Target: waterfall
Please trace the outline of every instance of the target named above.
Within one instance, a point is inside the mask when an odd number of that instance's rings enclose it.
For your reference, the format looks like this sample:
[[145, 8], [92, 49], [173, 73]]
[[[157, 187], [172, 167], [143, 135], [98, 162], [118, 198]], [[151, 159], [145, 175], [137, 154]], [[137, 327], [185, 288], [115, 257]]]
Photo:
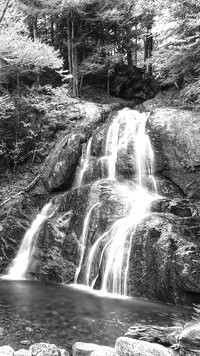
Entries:
[[89, 165], [90, 159], [90, 155], [92, 139], [90, 138], [87, 145], [85, 157], [82, 153], [82, 155], [79, 169], [77, 170], [73, 186], [74, 188], [78, 188], [82, 185], [83, 177], [84, 179], [84, 174], [86, 171]]
[[37, 233], [39, 228], [44, 220], [45, 220], [51, 216], [52, 216], [55, 210], [52, 213], [51, 205], [53, 204], [49, 203], [45, 205], [41, 211], [36, 217], [31, 226], [27, 231], [22, 241], [16, 257], [15, 258], [12, 262], [7, 275], [6, 277], [10, 279], [18, 279], [25, 278], [27, 269], [29, 264], [34, 242], [34, 238]]
[[[149, 137], [145, 132], [145, 128], [148, 114], [143, 113], [141, 114], [134, 110], [124, 109], [120, 111], [111, 124], [108, 130], [106, 140], [105, 155], [101, 159], [108, 162], [108, 180], [117, 180], [116, 165], [118, 156], [118, 152], [121, 148], [132, 151], [132, 158], [136, 165], [136, 186], [134, 190], [129, 192], [129, 196], [126, 205], [128, 208], [125, 216], [115, 221], [108, 231], [104, 232], [94, 243], [86, 256], [82, 253], [78, 269], [79, 274], [84, 257], [86, 266], [83, 278], [83, 283], [92, 288], [95, 288], [95, 284], [100, 277], [102, 291], [126, 295], [127, 291], [129, 263], [132, 241], [137, 224], [148, 214], [148, 208], [153, 200], [158, 198], [156, 186], [156, 182], [153, 176], [154, 162], [154, 156]], [[93, 206], [86, 216], [83, 230], [84, 242], [84, 246], [86, 243], [87, 235], [86, 231], [89, 225]], [[153, 192], [149, 192], [145, 183], [146, 178], [152, 181], [153, 188]], [[77, 283], [77, 277], [74, 282]]]
[[84, 221], [83, 229], [82, 234], [80, 240], [81, 247], [81, 251], [78, 268], [76, 270], [74, 282], [77, 283], [78, 279], [81, 270], [84, 254], [86, 245], [88, 230], [89, 232], [89, 225], [92, 212], [95, 207], [101, 203], [96, 203], [91, 207], [86, 215], [86, 217]]

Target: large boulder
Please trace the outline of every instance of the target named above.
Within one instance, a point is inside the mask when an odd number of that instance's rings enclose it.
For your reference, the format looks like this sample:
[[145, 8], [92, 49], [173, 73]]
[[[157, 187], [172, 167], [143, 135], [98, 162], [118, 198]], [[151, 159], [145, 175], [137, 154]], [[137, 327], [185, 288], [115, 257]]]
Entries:
[[30, 356], [69, 356], [69, 353], [64, 349], [62, 349], [58, 347], [54, 344], [44, 343], [37, 343], [30, 346], [28, 354]]
[[77, 134], [64, 136], [53, 151], [46, 160], [42, 170], [42, 179], [43, 183], [50, 192], [57, 189], [63, 189], [69, 185], [73, 176], [79, 161], [81, 155], [82, 149], [82, 143], [87, 141], [86, 135], [82, 133], [83, 134]]
[[103, 346], [96, 344], [90, 343], [76, 342], [73, 346], [72, 351], [72, 355], [75, 356], [114, 356], [118, 356], [117, 352], [114, 348], [107, 346]]
[[198, 302], [200, 295], [200, 245], [198, 236], [195, 236], [188, 226], [184, 224], [186, 218], [181, 218], [175, 215], [167, 213], [153, 213], [148, 216], [139, 223], [133, 236], [129, 267], [129, 294], [136, 296], [144, 296], [148, 298], [161, 301], [181, 304]]
[[190, 351], [198, 354], [199, 356], [200, 350], [200, 323], [197, 323], [183, 329], [183, 330], [180, 334], [179, 339], [180, 348], [187, 352], [191, 352]]
[[156, 172], [170, 179], [174, 184], [178, 186], [187, 197], [191, 198], [200, 199], [200, 177], [199, 173], [200, 169], [200, 119], [200, 113], [184, 110], [165, 108], [167, 109], [157, 109], [152, 112], [148, 122], [148, 131], [154, 148], [156, 165]]
[[120, 356], [128, 355], [141, 356], [145, 355], [146, 356], [172, 356], [172, 352], [170, 351], [166, 348], [158, 344], [154, 343], [149, 343], [149, 342], [132, 339], [128, 337], [121, 337], [116, 340], [115, 347]]
[[140, 102], [150, 98], [154, 97], [158, 90], [158, 84], [154, 78], [148, 78], [145, 74], [145, 70], [140, 68], [134, 67], [129, 67], [125, 65], [116, 65], [115, 72], [111, 75], [110, 86], [110, 93], [115, 96], [128, 100], [135, 100], [136, 102]]

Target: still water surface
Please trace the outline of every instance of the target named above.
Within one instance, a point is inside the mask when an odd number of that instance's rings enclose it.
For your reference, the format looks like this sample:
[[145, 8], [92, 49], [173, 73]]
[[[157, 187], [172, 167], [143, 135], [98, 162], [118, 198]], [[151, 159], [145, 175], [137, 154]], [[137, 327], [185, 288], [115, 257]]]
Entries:
[[94, 294], [68, 286], [57, 284], [23, 280], [19, 281], [0, 280], [0, 327], [4, 328], [4, 335], [0, 336], [0, 345], [10, 344], [16, 350], [24, 347], [20, 342], [27, 339], [30, 343], [39, 342], [50, 342], [70, 350], [75, 341], [92, 342], [104, 345], [114, 346], [117, 337], [122, 336], [127, 329], [132, 325], [138, 324], [150, 324], [167, 326], [174, 325], [178, 318], [187, 318], [191, 311], [187, 309], [149, 302], [137, 299], [127, 299], [111, 298]]

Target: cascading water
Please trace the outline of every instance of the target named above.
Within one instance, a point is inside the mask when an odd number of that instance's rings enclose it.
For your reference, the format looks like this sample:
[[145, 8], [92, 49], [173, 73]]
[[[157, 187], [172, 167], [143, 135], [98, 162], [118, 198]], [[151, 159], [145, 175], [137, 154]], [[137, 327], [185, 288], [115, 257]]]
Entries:
[[80, 165], [80, 167], [77, 172], [75, 177], [74, 184], [73, 183], [74, 188], [79, 188], [81, 186], [83, 178], [84, 178], [84, 174], [86, 171], [88, 167], [90, 159], [91, 143], [92, 142], [91, 138], [90, 138], [87, 145], [85, 156], [83, 155], [82, 154]]
[[[101, 235], [92, 246], [87, 256], [84, 256], [84, 250], [81, 256], [78, 271], [79, 274], [80, 272], [84, 258], [86, 266], [82, 282], [91, 288], [95, 288], [96, 281], [100, 277], [102, 291], [126, 295], [127, 291], [129, 263], [131, 248], [131, 244], [136, 226], [146, 215], [151, 202], [158, 198], [155, 180], [153, 176], [154, 157], [153, 152], [149, 138], [145, 132], [145, 128], [148, 114], [141, 114], [135, 110], [123, 109], [118, 114], [109, 127], [106, 141], [105, 156], [100, 159], [107, 161], [108, 167], [108, 175], [107, 179], [112, 180], [117, 179], [116, 168], [116, 164], [118, 156], [118, 151], [121, 149], [132, 151], [132, 158], [136, 164], [137, 178], [136, 177], [137, 184], [134, 190], [128, 192], [128, 200], [126, 203], [125, 216], [114, 222], [110, 229]], [[84, 226], [84, 245], [88, 236], [85, 235], [91, 216], [91, 208], [85, 219]], [[143, 183], [143, 178], [147, 178], [153, 184], [153, 192], [149, 192]], [[77, 277], [74, 282], [77, 283]]]
[[49, 203], [45, 205], [41, 211], [36, 217], [31, 226], [27, 231], [22, 241], [18, 252], [16, 257], [12, 262], [7, 274], [6, 277], [10, 279], [14, 279], [19, 280], [17, 279], [25, 278], [27, 269], [29, 264], [32, 251], [34, 243], [34, 238], [37, 233], [40, 226], [41, 226], [42, 222], [48, 218], [53, 215], [54, 211], [52, 213], [51, 207], [52, 205], [53, 204]]
[[79, 261], [79, 265], [77, 269], [76, 270], [74, 282], [77, 283], [77, 282], [81, 268], [84, 255], [84, 253], [86, 245], [87, 236], [89, 228], [89, 225], [91, 214], [93, 210], [99, 203], [96, 203], [90, 208], [86, 216], [84, 223], [82, 234], [80, 240], [81, 248], [81, 252]]

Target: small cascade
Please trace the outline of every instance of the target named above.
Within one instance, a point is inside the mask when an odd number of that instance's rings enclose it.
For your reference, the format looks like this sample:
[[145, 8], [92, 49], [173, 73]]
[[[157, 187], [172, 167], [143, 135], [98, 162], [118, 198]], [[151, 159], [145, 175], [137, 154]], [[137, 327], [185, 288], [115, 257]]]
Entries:
[[[84, 257], [85, 249], [83, 248], [78, 269], [76, 274], [75, 283], [77, 283], [77, 275], [79, 275], [83, 261], [86, 266], [82, 282], [91, 288], [95, 288], [98, 279], [101, 283], [101, 290], [105, 292], [117, 293], [123, 295], [127, 294], [129, 263], [132, 241], [137, 224], [149, 213], [148, 208], [153, 200], [158, 198], [156, 186], [156, 182], [153, 176], [154, 162], [154, 157], [153, 152], [149, 138], [145, 131], [146, 122], [149, 114], [142, 114], [134, 110], [122, 109], [118, 114], [109, 127], [106, 140], [105, 156], [100, 159], [107, 161], [108, 167], [108, 180], [117, 180], [116, 168], [116, 164], [118, 157], [118, 151], [121, 149], [132, 151], [132, 158], [136, 165], [137, 176], [136, 178], [137, 184], [135, 188], [128, 193], [124, 216], [113, 223], [109, 230], [104, 233], [95, 241], [87, 255]], [[93, 206], [86, 216], [81, 240], [84, 239], [83, 245], [85, 246], [88, 232], [88, 226]], [[147, 180], [152, 180], [153, 189], [149, 192], [145, 182]]]
[[76, 270], [75, 276], [74, 283], [77, 283], [78, 279], [81, 269], [84, 255], [86, 244], [89, 227], [89, 226], [91, 215], [95, 207], [101, 203], [96, 203], [91, 207], [86, 215], [86, 217], [84, 221], [84, 224], [81, 237], [80, 239], [81, 249], [80, 257], [79, 262], [78, 268]]
[[120, 122], [119, 117], [117, 117], [110, 126], [108, 130], [106, 142], [106, 145], [105, 156], [107, 160], [108, 166], [108, 179], [114, 180], [115, 178], [115, 168], [117, 157], [117, 152], [119, 137], [119, 132]]
[[90, 138], [88, 142], [85, 155], [82, 154], [81, 159], [80, 166], [76, 173], [76, 174], [73, 186], [75, 188], [80, 188], [81, 184], [82, 186], [82, 181], [85, 173], [89, 165], [91, 152], [91, 147], [92, 139]]
[[16, 257], [12, 262], [7, 274], [6, 277], [10, 279], [14, 279], [19, 280], [17, 279], [25, 278], [27, 269], [29, 264], [32, 251], [34, 243], [34, 238], [37, 233], [39, 228], [44, 220], [45, 220], [54, 214], [55, 210], [52, 213], [51, 205], [53, 204], [49, 203], [45, 205], [41, 211], [36, 217], [31, 226], [27, 231], [22, 241], [18, 252]]

